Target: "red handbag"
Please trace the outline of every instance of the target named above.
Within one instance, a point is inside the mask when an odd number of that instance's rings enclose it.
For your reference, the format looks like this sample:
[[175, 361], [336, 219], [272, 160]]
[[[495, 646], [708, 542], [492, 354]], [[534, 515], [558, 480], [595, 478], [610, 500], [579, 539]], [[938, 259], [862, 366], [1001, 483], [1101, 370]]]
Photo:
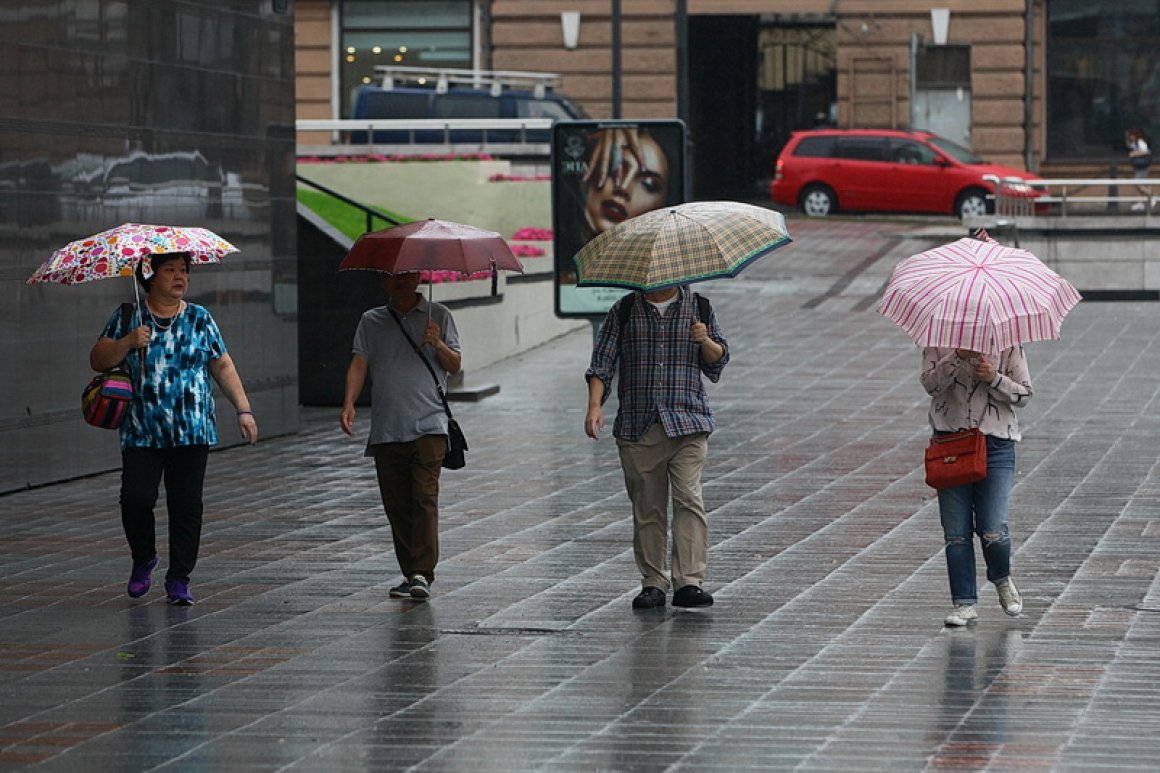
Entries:
[[936, 489], [950, 488], [979, 481], [986, 477], [987, 467], [986, 437], [976, 427], [968, 430], [949, 434], [932, 436], [925, 453], [926, 484]]

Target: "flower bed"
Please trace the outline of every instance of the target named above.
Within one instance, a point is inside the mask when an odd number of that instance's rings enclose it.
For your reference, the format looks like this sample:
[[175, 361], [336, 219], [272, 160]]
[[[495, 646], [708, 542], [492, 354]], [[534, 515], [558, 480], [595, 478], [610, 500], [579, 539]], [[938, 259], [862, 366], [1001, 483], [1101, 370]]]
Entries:
[[301, 164], [354, 163], [390, 163], [413, 162], [456, 161], [488, 161], [493, 160], [492, 155], [485, 153], [431, 153], [416, 155], [387, 155], [375, 153], [370, 153], [363, 155], [342, 155], [330, 157], [310, 156], [298, 157], [297, 162]]

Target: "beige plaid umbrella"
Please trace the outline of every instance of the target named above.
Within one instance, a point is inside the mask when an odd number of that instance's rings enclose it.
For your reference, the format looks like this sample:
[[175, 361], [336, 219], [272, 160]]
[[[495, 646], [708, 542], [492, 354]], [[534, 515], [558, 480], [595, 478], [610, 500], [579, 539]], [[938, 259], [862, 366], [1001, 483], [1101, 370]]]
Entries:
[[687, 283], [735, 276], [754, 260], [791, 241], [782, 214], [773, 210], [731, 201], [705, 201], [656, 209], [625, 221], [593, 238], [574, 256], [579, 286], [611, 286], [648, 292]]

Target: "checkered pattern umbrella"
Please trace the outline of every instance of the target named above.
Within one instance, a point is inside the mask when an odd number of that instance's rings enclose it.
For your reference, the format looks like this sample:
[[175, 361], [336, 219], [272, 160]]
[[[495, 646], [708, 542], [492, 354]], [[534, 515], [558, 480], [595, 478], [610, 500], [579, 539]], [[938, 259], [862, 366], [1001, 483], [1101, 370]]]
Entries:
[[918, 345], [995, 353], [1028, 342], [1057, 339], [1064, 316], [1082, 299], [1078, 291], [1068, 282], [1026, 250], [1005, 246], [983, 235], [983, 239], [966, 238], [908, 257], [897, 264], [877, 309], [886, 317], [902, 327]]
[[586, 244], [574, 258], [579, 286], [607, 286], [650, 291], [692, 282], [735, 276], [754, 260], [791, 241], [782, 215], [774, 210], [730, 201], [709, 201], [688, 203], [654, 210], [625, 221], [598, 235]]
[[[156, 254], [182, 252], [188, 253], [193, 263], [219, 262], [224, 255], [239, 251], [235, 246], [205, 228], [126, 223], [89, 237], [72, 242], [59, 249], [27, 279], [27, 284], [54, 283], [69, 285], [119, 276], [132, 276], [137, 263]], [[148, 277], [151, 273], [150, 265], [145, 261], [142, 273]]]

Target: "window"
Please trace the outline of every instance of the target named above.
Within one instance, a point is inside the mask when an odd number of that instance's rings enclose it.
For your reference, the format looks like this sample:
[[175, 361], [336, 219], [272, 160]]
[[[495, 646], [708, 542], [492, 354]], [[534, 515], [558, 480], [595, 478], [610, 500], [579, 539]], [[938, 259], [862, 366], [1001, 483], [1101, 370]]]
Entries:
[[428, 118], [428, 106], [431, 95], [399, 91], [386, 91], [367, 89], [361, 95], [362, 104], [357, 106], [355, 118], [422, 119]]
[[434, 117], [441, 118], [501, 118], [501, 107], [500, 100], [485, 94], [462, 94], [452, 91], [436, 98], [434, 105]]
[[970, 46], [950, 44], [939, 46], [923, 46], [916, 53], [915, 63], [916, 67], [915, 80], [916, 89], [949, 89], [960, 88], [969, 89], [971, 85]]
[[[380, 82], [373, 73], [377, 65], [467, 68], [473, 67], [473, 0], [343, 0], [341, 6], [341, 89], [349, 97], [360, 86]], [[344, 115], [350, 116], [349, 104]]]
[[807, 137], [801, 140], [794, 152], [794, 156], [805, 157], [832, 157], [834, 154], [834, 147], [837, 140], [832, 136], [825, 136], [823, 137]]
[[1054, 0], [1047, 4], [1047, 154], [1049, 158], [1112, 162], [1125, 157], [1123, 131], [1133, 127], [1141, 129], [1153, 142], [1160, 136], [1160, 60], [1155, 53], [1160, 46], [1160, 6], [1156, 0]]
[[838, 142], [838, 156], [845, 159], [869, 161], [887, 161], [887, 140], [883, 138], [861, 137], [841, 137]]
[[918, 165], [932, 165], [936, 154], [934, 150], [927, 146], [920, 143], [908, 140], [891, 140], [891, 162]]

